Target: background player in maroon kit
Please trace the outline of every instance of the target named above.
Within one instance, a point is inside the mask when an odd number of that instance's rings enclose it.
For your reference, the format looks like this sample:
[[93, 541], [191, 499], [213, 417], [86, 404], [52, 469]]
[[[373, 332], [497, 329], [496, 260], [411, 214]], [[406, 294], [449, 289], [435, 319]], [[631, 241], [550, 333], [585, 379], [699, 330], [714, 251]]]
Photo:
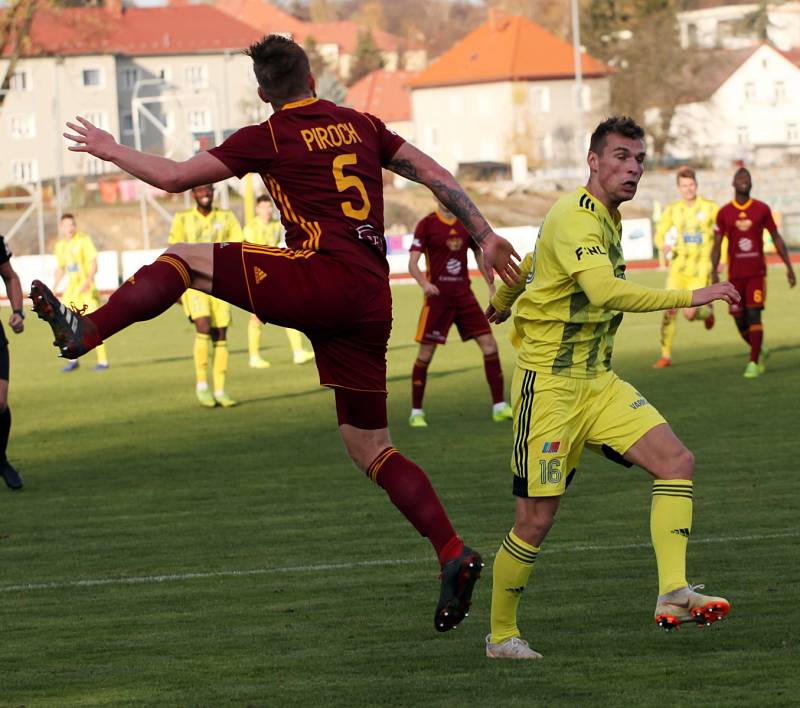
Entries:
[[255, 313], [260, 320], [306, 332], [314, 346], [321, 384], [334, 388], [340, 433], [353, 462], [386, 491], [391, 501], [434, 547], [441, 564], [441, 590], [433, 621], [438, 632], [452, 629], [465, 617], [482, 565], [480, 554], [465, 546], [453, 528], [425, 472], [391, 446], [386, 417], [386, 352], [391, 323], [391, 303], [383, 228], [382, 166], [424, 184], [458, 216], [481, 247], [487, 267], [496, 269], [505, 282], [513, 283], [518, 271], [512, 246], [493, 232], [465, 192], [444, 168], [385, 127], [378, 118], [316, 99], [308, 59], [299, 44], [274, 34], [249, 47], [261, 99], [276, 111], [267, 122], [239, 130], [220, 146], [181, 162], [140, 152], [118, 144], [110, 134], [79, 118], [65, 135], [76, 143], [69, 148], [107, 160], [146, 182], [172, 192], [253, 172], [260, 173], [282, 215], [288, 249], [242, 243], [174, 244], [152, 264], [139, 270], [113, 294], [105, 306], [85, 317], [70, 311], [40, 281], [34, 281], [31, 293], [36, 313], [50, 324], [63, 356], [78, 357], [129, 324], [155, 317], [163, 312], [190, 286]]
[[[422, 408], [428, 368], [438, 344], [445, 344], [450, 327], [455, 324], [463, 341], [475, 338], [484, 356], [484, 367], [492, 398], [493, 408], [492, 415], [496, 422], [513, 419], [513, 411], [504, 398], [503, 376], [496, 343], [487, 320], [471, 289], [467, 261], [468, 248], [475, 252], [479, 269], [489, 285], [490, 297], [494, 295], [494, 286], [481, 261], [478, 247], [458, 219], [440, 203], [436, 210], [425, 217], [417, 224], [410, 250], [409, 271], [422, 288], [425, 298], [419, 321], [416, 337], [420, 347], [412, 372], [412, 408], [408, 423], [413, 427], [427, 427], [427, 422]], [[421, 272], [419, 261], [424, 252], [428, 274]]]
[[741, 295], [741, 303], [730, 305], [730, 312], [733, 316], [740, 334], [750, 347], [750, 359], [743, 375], [747, 378], [755, 378], [764, 373], [767, 350], [762, 346], [763, 328], [761, 313], [765, 306], [766, 292], [766, 266], [763, 247], [763, 233], [765, 229], [771, 234], [776, 250], [786, 265], [789, 287], [795, 287], [796, 277], [785, 244], [779, 233], [768, 205], [750, 197], [752, 179], [748, 169], [740, 168], [735, 173], [733, 183], [735, 194], [733, 201], [723, 206], [718, 212], [714, 248], [712, 252], [712, 278], [715, 283], [719, 281], [718, 270], [722, 237], [728, 236], [728, 278]]

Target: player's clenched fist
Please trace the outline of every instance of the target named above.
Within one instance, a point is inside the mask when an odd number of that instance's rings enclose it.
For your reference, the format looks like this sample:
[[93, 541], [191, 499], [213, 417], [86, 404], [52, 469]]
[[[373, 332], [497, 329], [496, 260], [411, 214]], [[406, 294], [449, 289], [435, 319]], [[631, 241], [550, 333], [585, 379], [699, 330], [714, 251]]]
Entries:
[[692, 292], [692, 307], [708, 304], [716, 300], [723, 300], [729, 304], [735, 304], [740, 302], [741, 296], [734, 286], [729, 281], [716, 283], [704, 288], [697, 289]]

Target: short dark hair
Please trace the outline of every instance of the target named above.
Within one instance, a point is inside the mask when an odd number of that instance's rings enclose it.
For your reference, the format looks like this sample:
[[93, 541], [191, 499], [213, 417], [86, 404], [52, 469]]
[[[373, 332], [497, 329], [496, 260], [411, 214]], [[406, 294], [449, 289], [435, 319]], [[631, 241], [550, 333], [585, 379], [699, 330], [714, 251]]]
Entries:
[[645, 134], [643, 129], [636, 123], [634, 119], [628, 116], [612, 116], [599, 124], [593, 133], [590, 140], [590, 151], [600, 155], [605, 147], [608, 135], [613, 134], [617, 134], [632, 139], [643, 140]]
[[253, 69], [259, 85], [270, 98], [287, 99], [308, 91], [308, 78], [311, 72], [307, 54], [299, 44], [281, 35], [270, 34], [246, 49], [244, 53], [253, 60]]
[[676, 177], [676, 181], [679, 181], [681, 179], [690, 179], [696, 182], [696, 175], [695, 170], [687, 166], [684, 166], [678, 170]]
[[272, 205], [272, 201], [270, 197], [266, 194], [262, 194], [257, 197], [256, 202], [256, 203], [269, 202], [271, 206]]
[[63, 213], [60, 220], [63, 221], [67, 219], [72, 219], [70, 220], [76, 221], [75, 216], [71, 213]]

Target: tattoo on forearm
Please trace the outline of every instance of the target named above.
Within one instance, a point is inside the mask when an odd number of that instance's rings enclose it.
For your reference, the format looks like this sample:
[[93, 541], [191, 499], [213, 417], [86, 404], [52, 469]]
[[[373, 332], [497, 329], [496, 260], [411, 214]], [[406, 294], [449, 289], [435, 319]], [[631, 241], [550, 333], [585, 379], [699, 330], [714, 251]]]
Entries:
[[[428, 185], [440, 201], [461, 221], [471, 234], [473, 239], [477, 243], [481, 243], [492, 230], [488, 225], [481, 231], [473, 233], [474, 228], [485, 222], [478, 208], [462, 188], [457, 185], [451, 186], [439, 180], [435, 180]], [[478, 224], [474, 225], [472, 220], [478, 217]]]
[[417, 171], [415, 167], [410, 160], [404, 159], [394, 159], [387, 164], [390, 170], [405, 178], [416, 182], [420, 181]]

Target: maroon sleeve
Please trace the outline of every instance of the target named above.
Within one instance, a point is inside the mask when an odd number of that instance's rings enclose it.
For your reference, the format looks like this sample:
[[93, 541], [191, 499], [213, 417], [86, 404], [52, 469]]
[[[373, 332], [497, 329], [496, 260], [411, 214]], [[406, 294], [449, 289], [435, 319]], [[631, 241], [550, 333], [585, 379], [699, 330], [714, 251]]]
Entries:
[[424, 226], [427, 221], [427, 217], [424, 218], [417, 224], [409, 251], [415, 251], [422, 252], [425, 248], [427, 239], [425, 227]]
[[716, 226], [715, 230], [717, 234], [719, 234], [723, 236], [727, 235], [727, 228], [725, 224], [724, 214], [726, 210], [723, 206], [718, 212], [716, 218]]
[[764, 226], [771, 235], [775, 233], [778, 230], [772, 214], [772, 211], [768, 205], [764, 204], [765, 212], [764, 222]]
[[225, 164], [239, 179], [248, 173], [260, 173], [268, 171], [270, 164], [276, 153], [270, 125], [266, 122], [259, 125], [253, 125], [242, 128], [231, 135], [219, 146], [211, 148], [208, 152]]
[[390, 162], [399, 148], [407, 141], [403, 138], [393, 131], [387, 128], [385, 124], [378, 118], [365, 112], [365, 115], [377, 130], [380, 149], [381, 166], [385, 167]]

